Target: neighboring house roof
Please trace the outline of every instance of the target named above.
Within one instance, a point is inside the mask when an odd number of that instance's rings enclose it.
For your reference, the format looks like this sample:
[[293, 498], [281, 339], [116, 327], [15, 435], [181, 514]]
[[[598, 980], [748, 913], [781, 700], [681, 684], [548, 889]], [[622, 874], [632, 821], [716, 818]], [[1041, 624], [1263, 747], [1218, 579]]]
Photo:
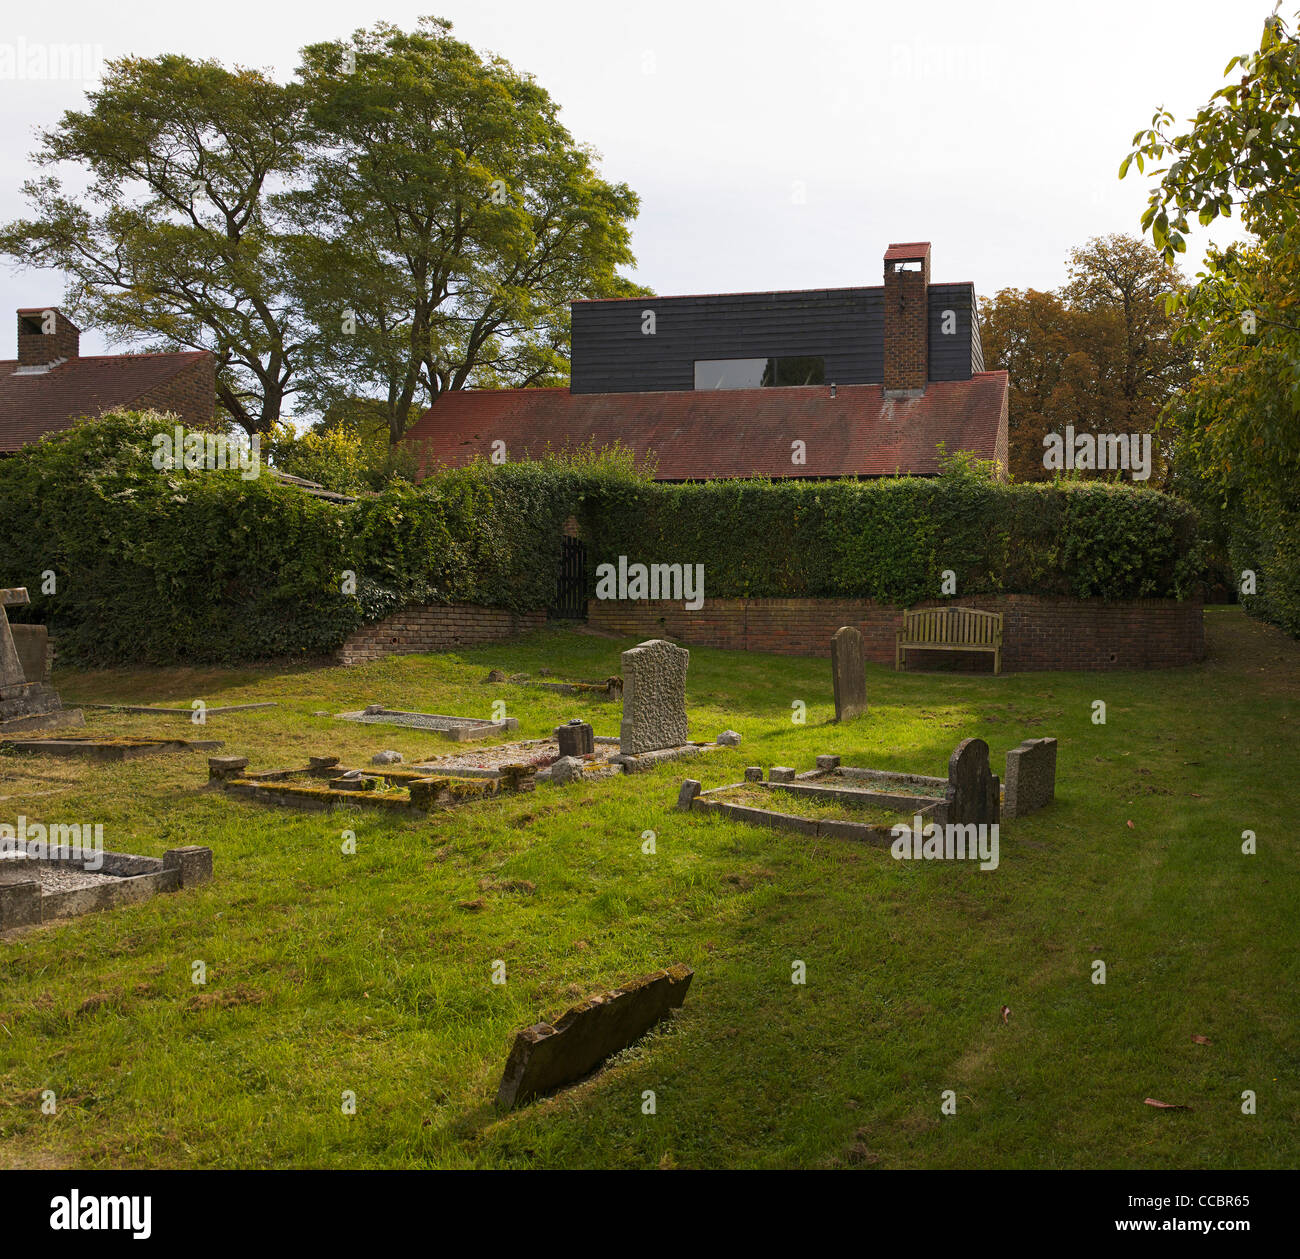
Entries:
[[[775, 478], [827, 478], [938, 473], [938, 444], [949, 454], [968, 450], [985, 459], [1005, 459], [1008, 380], [1006, 371], [976, 373], [967, 381], [930, 381], [921, 397], [886, 397], [882, 385], [838, 385], [832, 398], [830, 386], [622, 393], [571, 394], [567, 388], [461, 391], [445, 393], [404, 436], [403, 442], [417, 447], [423, 473], [440, 466], [462, 466], [491, 453], [493, 441], [505, 441], [508, 461], [593, 442], [598, 448], [620, 442], [640, 457], [652, 453], [657, 459], [656, 480], [675, 481], [765, 476]], [[792, 464], [792, 442], [805, 442], [806, 464]]]
[[168, 381], [174, 375], [197, 360], [208, 356], [206, 351], [73, 357], [46, 369], [20, 368], [19, 360], [0, 360], [0, 453], [11, 453], [51, 432], [63, 431], [81, 416], [97, 416], [107, 411], [124, 407]]

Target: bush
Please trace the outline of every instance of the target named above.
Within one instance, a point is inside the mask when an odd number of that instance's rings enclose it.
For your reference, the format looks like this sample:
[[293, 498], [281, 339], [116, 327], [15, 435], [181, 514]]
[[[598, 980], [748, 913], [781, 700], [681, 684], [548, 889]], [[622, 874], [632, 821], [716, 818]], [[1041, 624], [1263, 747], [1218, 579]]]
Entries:
[[[153, 468], [152, 436], [174, 422], [158, 415], [123, 413], [80, 424], [0, 462], [0, 585], [27, 585], [34, 604], [17, 615], [49, 624], [65, 660], [94, 666], [128, 661], [218, 663], [327, 654], [357, 627], [412, 603], [474, 603], [527, 612], [553, 602], [564, 521], [574, 515], [588, 540], [590, 592], [600, 562], [703, 563], [708, 596], [861, 596], [904, 605], [939, 594], [944, 570], [955, 572], [959, 595], [1022, 592], [1112, 599], [1186, 594], [1192, 586], [1196, 515], [1180, 501], [1150, 490], [1093, 483], [1010, 485], [992, 481], [977, 463], [954, 458], [937, 479], [895, 478], [871, 482], [726, 482], [656, 485], [625, 451], [588, 451], [497, 467], [484, 463], [440, 474], [416, 486], [400, 481], [347, 507], [318, 499], [266, 475], [246, 480], [237, 472]], [[54, 589], [42, 592], [45, 573], [53, 573]]]

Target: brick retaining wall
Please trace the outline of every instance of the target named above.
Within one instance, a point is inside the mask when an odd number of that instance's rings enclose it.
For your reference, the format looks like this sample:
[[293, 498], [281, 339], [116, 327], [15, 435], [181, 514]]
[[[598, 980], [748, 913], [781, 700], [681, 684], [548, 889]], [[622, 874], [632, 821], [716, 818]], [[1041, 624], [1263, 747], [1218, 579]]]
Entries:
[[425, 605], [410, 607], [357, 630], [335, 652], [337, 663], [349, 665], [377, 659], [389, 655], [437, 652], [475, 644], [500, 641], [539, 629], [546, 623], [545, 611], [517, 614], [506, 610], [475, 605]]
[[[1205, 644], [1201, 602], [1150, 599], [1116, 603], [1023, 595], [923, 601], [917, 607], [963, 606], [1004, 613], [1002, 671], [1063, 670], [1119, 670], [1189, 665], [1205, 658]], [[771, 598], [763, 599], [706, 599], [701, 610], [691, 612], [672, 602], [593, 600], [588, 602], [588, 622], [593, 628], [635, 638], [667, 637], [685, 644], [792, 655], [829, 656], [831, 635], [842, 625], [855, 625], [863, 635], [867, 659], [892, 665], [902, 609], [861, 599]], [[957, 668], [992, 671], [992, 654], [911, 650], [905, 658], [906, 667], [920, 669]]]

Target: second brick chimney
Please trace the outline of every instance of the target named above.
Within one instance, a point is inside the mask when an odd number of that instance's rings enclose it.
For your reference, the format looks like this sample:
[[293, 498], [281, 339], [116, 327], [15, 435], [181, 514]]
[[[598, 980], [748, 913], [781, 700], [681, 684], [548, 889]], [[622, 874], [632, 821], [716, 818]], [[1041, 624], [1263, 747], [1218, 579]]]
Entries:
[[884, 360], [883, 383], [886, 394], [914, 394], [924, 391], [928, 378], [928, 291], [930, 275], [930, 242], [891, 243], [884, 256]]
[[56, 307], [18, 309], [17, 314], [17, 343], [19, 368], [47, 367], [62, 360], [76, 359], [79, 355], [79, 342], [80, 330]]

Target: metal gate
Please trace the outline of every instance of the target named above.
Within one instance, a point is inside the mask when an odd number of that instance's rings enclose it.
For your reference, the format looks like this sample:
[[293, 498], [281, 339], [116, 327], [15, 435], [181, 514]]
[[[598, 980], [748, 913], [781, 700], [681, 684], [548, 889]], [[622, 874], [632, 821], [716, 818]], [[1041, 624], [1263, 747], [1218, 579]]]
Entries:
[[562, 539], [562, 550], [554, 605], [548, 609], [548, 616], [552, 619], [586, 620], [586, 547], [580, 539], [567, 536]]

